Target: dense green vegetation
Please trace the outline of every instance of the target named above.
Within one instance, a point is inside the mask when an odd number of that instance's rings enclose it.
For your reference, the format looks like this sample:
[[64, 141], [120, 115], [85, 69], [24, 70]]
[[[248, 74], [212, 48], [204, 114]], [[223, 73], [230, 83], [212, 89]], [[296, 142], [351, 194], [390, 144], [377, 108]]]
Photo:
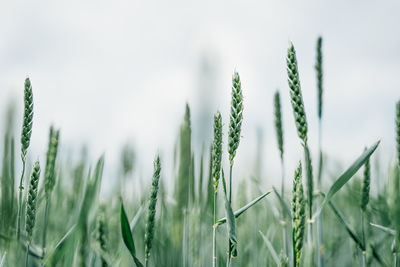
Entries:
[[[193, 150], [190, 107], [186, 107], [175, 150], [174, 164], [176, 176], [172, 187], [165, 186], [162, 159], [159, 155], [155, 156], [153, 177], [148, 177], [147, 183], [132, 192], [141, 192], [140, 198], [125, 194], [124, 185], [131, 177], [136, 152], [129, 146], [122, 148], [120, 170], [115, 170], [115, 176], [122, 175], [118, 188], [108, 197], [99, 198], [103, 175], [104, 157], [100, 156], [97, 162], [89, 162], [84, 153], [78, 157], [72, 157], [58, 147], [63, 138], [61, 131], [50, 126], [46, 161], [29, 162], [36, 155], [30, 155], [31, 134], [35, 129], [34, 102], [34, 90], [28, 77], [24, 82], [24, 114], [19, 134], [14, 128], [17, 120], [11, 111], [7, 113], [1, 162], [0, 201], [0, 266], [240, 266], [399, 266], [398, 257], [400, 242], [400, 101], [396, 107], [397, 160], [389, 166], [389, 177], [374, 177], [370, 158], [379, 146], [379, 141], [368, 147], [344, 169], [332, 174], [324, 173], [324, 165], [329, 159], [324, 156], [321, 145], [323, 112], [323, 75], [322, 38], [317, 41], [316, 57], [317, 99], [319, 131], [318, 160], [312, 160], [308, 137], [309, 128], [303, 100], [295, 48], [290, 43], [286, 59], [290, 100], [300, 145], [305, 153], [295, 170], [285, 169], [285, 145], [281, 106], [282, 100], [278, 91], [274, 94], [274, 121], [281, 165], [281, 188], [262, 188], [260, 179], [244, 180], [235, 175], [235, 167], [241, 162], [234, 162], [240, 142], [244, 108], [242, 89], [239, 73], [233, 73], [230, 118], [222, 118], [220, 111], [214, 111], [214, 125], [209, 128], [215, 134], [207, 152], [199, 153]], [[373, 188], [372, 179], [384, 180], [385, 186], [370, 192]], [[240, 189], [236, 194], [232, 189], [234, 184], [240, 184]], [[292, 181], [292, 188], [284, 187], [286, 181]], [[224, 161], [228, 162], [229, 169], [224, 169]], [[221, 142], [227, 133], [227, 144]], [[15, 164], [20, 157], [21, 164]], [[253, 190], [243, 190], [249, 186]]]

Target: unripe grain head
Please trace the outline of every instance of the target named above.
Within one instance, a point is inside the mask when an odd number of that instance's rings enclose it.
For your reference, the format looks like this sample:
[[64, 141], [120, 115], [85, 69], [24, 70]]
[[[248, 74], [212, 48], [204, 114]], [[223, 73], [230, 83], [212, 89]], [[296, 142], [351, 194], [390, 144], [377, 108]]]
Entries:
[[316, 56], [316, 63], [315, 67], [316, 73], [317, 82], [318, 96], [318, 107], [317, 105], [318, 111], [318, 118], [320, 119], [322, 118], [323, 94], [323, 69], [322, 62], [323, 58], [322, 51], [322, 37], [319, 37], [317, 41]]
[[281, 108], [280, 95], [279, 91], [276, 91], [274, 95], [274, 113], [275, 121], [274, 119], [276, 133], [278, 142], [278, 147], [280, 151], [281, 157], [282, 159], [283, 157], [283, 152], [284, 154], [283, 145], [283, 138], [282, 119]]
[[369, 202], [370, 186], [370, 159], [368, 159], [365, 164], [364, 166], [363, 181], [362, 189], [361, 204], [361, 209], [364, 213], [366, 210], [367, 206]]
[[221, 168], [222, 148], [222, 117], [219, 111], [214, 116], [214, 137], [212, 151], [212, 173], [214, 184], [214, 190], [216, 193], [218, 189], [218, 185], [220, 177]]
[[29, 78], [26, 78], [24, 88], [24, 113], [22, 130], [21, 135], [21, 157], [24, 163], [26, 159], [27, 150], [30, 144], [31, 135], [32, 131], [33, 119], [33, 95], [31, 83]]
[[303, 246], [303, 242], [305, 229], [305, 204], [303, 188], [302, 181], [302, 167], [299, 161], [299, 165], [295, 172], [293, 183], [293, 187], [292, 210], [292, 225], [294, 248], [295, 257], [297, 264], [300, 262], [301, 250]]
[[239, 74], [235, 70], [232, 80], [232, 89], [231, 108], [229, 129], [228, 138], [228, 148], [230, 164], [233, 165], [235, 156], [236, 155], [236, 151], [239, 145], [241, 134], [241, 128], [243, 117], [243, 98], [240, 78]]
[[55, 183], [55, 163], [57, 155], [59, 139], [59, 130], [54, 130], [53, 126], [50, 127], [49, 135], [49, 139], [48, 148], [46, 156], [46, 160], [45, 175], [44, 174], [45, 180], [44, 179], [45, 184], [45, 190], [46, 196], [49, 196], [54, 187]]
[[30, 242], [32, 238], [33, 229], [35, 225], [36, 213], [36, 206], [37, 200], [38, 186], [40, 174], [40, 165], [38, 161], [34, 164], [34, 165], [30, 181], [28, 193], [26, 212], [26, 228], [25, 226], [28, 242]]
[[161, 165], [159, 156], [157, 154], [157, 156], [154, 162], [154, 170], [152, 184], [151, 192], [150, 196], [148, 212], [146, 227], [145, 238], [145, 256], [146, 260], [148, 259], [150, 255], [150, 251], [152, 247], [152, 242], [154, 234], [155, 216], [156, 210], [157, 196], [158, 192], [160, 175], [161, 169]]
[[305, 144], [307, 141], [307, 131], [308, 129], [306, 117], [303, 100], [300, 83], [298, 69], [296, 54], [293, 44], [290, 44], [287, 54], [287, 65], [288, 83], [290, 88], [290, 92], [291, 102], [294, 114], [297, 131], [299, 137]]

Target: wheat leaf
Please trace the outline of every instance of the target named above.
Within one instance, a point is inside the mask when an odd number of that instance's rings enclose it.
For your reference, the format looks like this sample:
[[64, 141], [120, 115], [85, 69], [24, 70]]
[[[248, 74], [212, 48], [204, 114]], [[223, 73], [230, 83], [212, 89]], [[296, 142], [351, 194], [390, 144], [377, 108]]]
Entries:
[[129, 222], [122, 202], [121, 200], [120, 222], [121, 220], [121, 231], [123, 239], [123, 240], [131, 255], [137, 267], [143, 267], [143, 266], [137, 258], [136, 255], [136, 251], [132, 234]]
[[[256, 198], [242, 207], [236, 211], [234, 213], [235, 218], [237, 218], [242, 214], [248, 209], [257, 203], [272, 192], [272, 190], [270, 190]], [[222, 219], [217, 220], [216, 224], [219, 225], [226, 223], [226, 217], [220, 218]]]
[[322, 203], [316, 213], [314, 214], [313, 219], [315, 219], [320, 214], [322, 210], [329, 202], [336, 193], [350, 180], [353, 176], [364, 164], [369, 158], [379, 145], [380, 141], [378, 141], [372, 146], [368, 149], [364, 151], [350, 167], [339, 177], [331, 187]]
[[279, 265], [280, 267], [280, 261], [278, 255], [273, 247], [273, 246], [269, 239], [260, 231], [259, 232], [261, 236], [262, 236], [263, 240], [271, 254], [273, 259], [278, 267]]

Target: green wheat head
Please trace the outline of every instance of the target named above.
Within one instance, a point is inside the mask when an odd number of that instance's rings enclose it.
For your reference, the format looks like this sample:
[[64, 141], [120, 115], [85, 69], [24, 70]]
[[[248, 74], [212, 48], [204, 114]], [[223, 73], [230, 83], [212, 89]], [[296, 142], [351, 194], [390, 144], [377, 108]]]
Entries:
[[294, 114], [297, 131], [299, 137], [304, 143], [307, 143], [307, 132], [308, 128], [307, 123], [303, 100], [300, 83], [298, 70], [298, 66], [296, 56], [296, 52], [292, 43], [291, 43], [288, 49], [287, 54], [287, 67], [288, 81], [290, 92], [291, 102]]
[[228, 148], [230, 164], [233, 165], [235, 156], [236, 155], [236, 151], [239, 145], [240, 140], [241, 128], [243, 117], [242, 112], [243, 114], [243, 98], [240, 79], [239, 75], [235, 70], [232, 80], [232, 91], [231, 108], [229, 129], [228, 138]]
[[31, 241], [32, 237], [33, 229], [35, 225], [36, 213], [36, 206], [37, 200], [38, 186], [40, 174], [40, 165], [38, 161], [36, 161], [34, 165], [30, 180], [30, 184], [29, 186], [27, 203], [26, 212], [26, 235], [29, 243]]
[[212, 173], [214, 184], [214, 190], [216, 193], [218, 189], [218, 185], [220, 177], [221, 168], [222, 148], [222, 117], [219, 111], [214, 116], [214, 137], [212, 149]]
[[32, 86], [29, 78], [26, 78], [25, 82], [24, 91], [24, 113], [22, 130], [21, 135], [21, 157], [24, 163], [26, 159], [27, 150], [29, 146], [31, 137], [33, 121], [33, 97]]
[[323, 68], [322, 63], [323, 59], [322, 50], [322, 41], [323, 41], [322, 37], [319, 37], [317, 41], [317, 51], [315, 70], [316, 70], [318, 95], [318, 118], [321, 119], [322, 117], [323, 96]]
[[302, 181], [302, 169], [301, 162], [299, 162], [299, 165], [295, 172], [294, 176], [293, 185], [292, 211], [292, 216], [293, 238], [293, 246], [295, 250], [295, 257], [297, 264], [299, 264], [301, 255], [301, 250], [303, 246], [303, 242], [305, 229], [305, 204], [303, 188]]
[[59, 130], [54, 130], [53, 126], [50, 127], [49, 135], [49, 139], [48, 148], [46, 156], [46, 162], [44, 178], [45, 186], [45, 190], [46, 196], [49, 196], [54, 187], [55, 183], [55, 163], [57, 155], [59, 139]]
[[275, 127], [278, 143], [278, 147], [280, 151], [281, 158], [283, 158], [283, 152], [284, 154], [283, 145], [283, 136], [282, 121], [281, 106], [280, 95], [279, 91], [276, 91], [274, 95], [274, 121]]
[[361, 209], [364, 213], [366, 210], [367, 206], [369, 202], [370, 186], [370, 159], [368, 159], [365, 164], [364, 167], [363, 179], [362, 192], [361, 205]]
[[160, 157], [157, 155], [155, 160], [154, 163], [154, 171], [151, 191], [149, 204], [147, 221], [145, 235], [145, 258], [148, 259], [150, 255], [150, 251], [152, 247], [152, 242], [154, 234], [155, 215], [156, 211], [157, 195], [159, 186], [159, 182], [161, 169]]

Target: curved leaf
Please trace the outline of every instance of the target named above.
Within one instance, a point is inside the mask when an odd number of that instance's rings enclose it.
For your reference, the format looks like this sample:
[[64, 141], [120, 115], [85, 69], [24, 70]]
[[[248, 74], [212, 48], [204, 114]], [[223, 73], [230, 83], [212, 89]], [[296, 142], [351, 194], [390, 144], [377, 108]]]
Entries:
[[272, 257], [276, 264], [276, 266], [280, 266], [280, 262], [279, 257], [274, 248], [272, 244], [269, 239], [268, 239], [266, 235], [264, 235], [260, 230], [259, 232], [263, 239], [266, 245], [272, 256]]
[[334, 213], [342, 224], [343, 224], [346, 229], [346, 230], [350, 236], [359, 248], [363, 251], [365, 251], [366, 248], [364, 243], [362, 240], [350, 226], [345, 220], [343, 216], [337, 209], [332, 202], [329, 202], [329, 204], [332, 209]]
[[77, 228], [75, 223], [60, 240], [55, 247], [55, 248], [52, 249], [50, 253], [47, 253], [46, 257], [43, 262], [43, 266], [52, 266], [56, 264], [62, 257], [64, 255], [65, 249], [64, 249], [70, 240], [72, 240]]
[[123, 240], [131, 255], [137, 267], [143, 267], [143, 266], [137, 258], [136, 255], [136, 251], [132, 234], [130, 227], [130, 226], [122, 201], [121, 202], [120, 220], [121, 222], [121, 231]]
[[334, 195], [350, 180], [353, 176], [364, 164], [369, 158], [379, 145], [380, 141], [378, 141], [372, 146], [368, 149], [364, 151], [350, 167], [339, 177], [331, 187], [322, 203], [317, 211], [313, 216], [313, 220], [314, 219], [320, 214], [322, 210], [329, 202]]
[[228, 235], [230, 242], [230, 246], [229, 248], [232, 256], [235, 257], [237, 256], [237, 242], [236, 231], [235, 216], [232, 209], [231, 205], [227, 197], [226, 186], [226, 182], [224, 176], [225, 175], [222, 175], [223, 181], [224, 196], [225, 202], [225, 209], [227, 220], [227, 225]]

